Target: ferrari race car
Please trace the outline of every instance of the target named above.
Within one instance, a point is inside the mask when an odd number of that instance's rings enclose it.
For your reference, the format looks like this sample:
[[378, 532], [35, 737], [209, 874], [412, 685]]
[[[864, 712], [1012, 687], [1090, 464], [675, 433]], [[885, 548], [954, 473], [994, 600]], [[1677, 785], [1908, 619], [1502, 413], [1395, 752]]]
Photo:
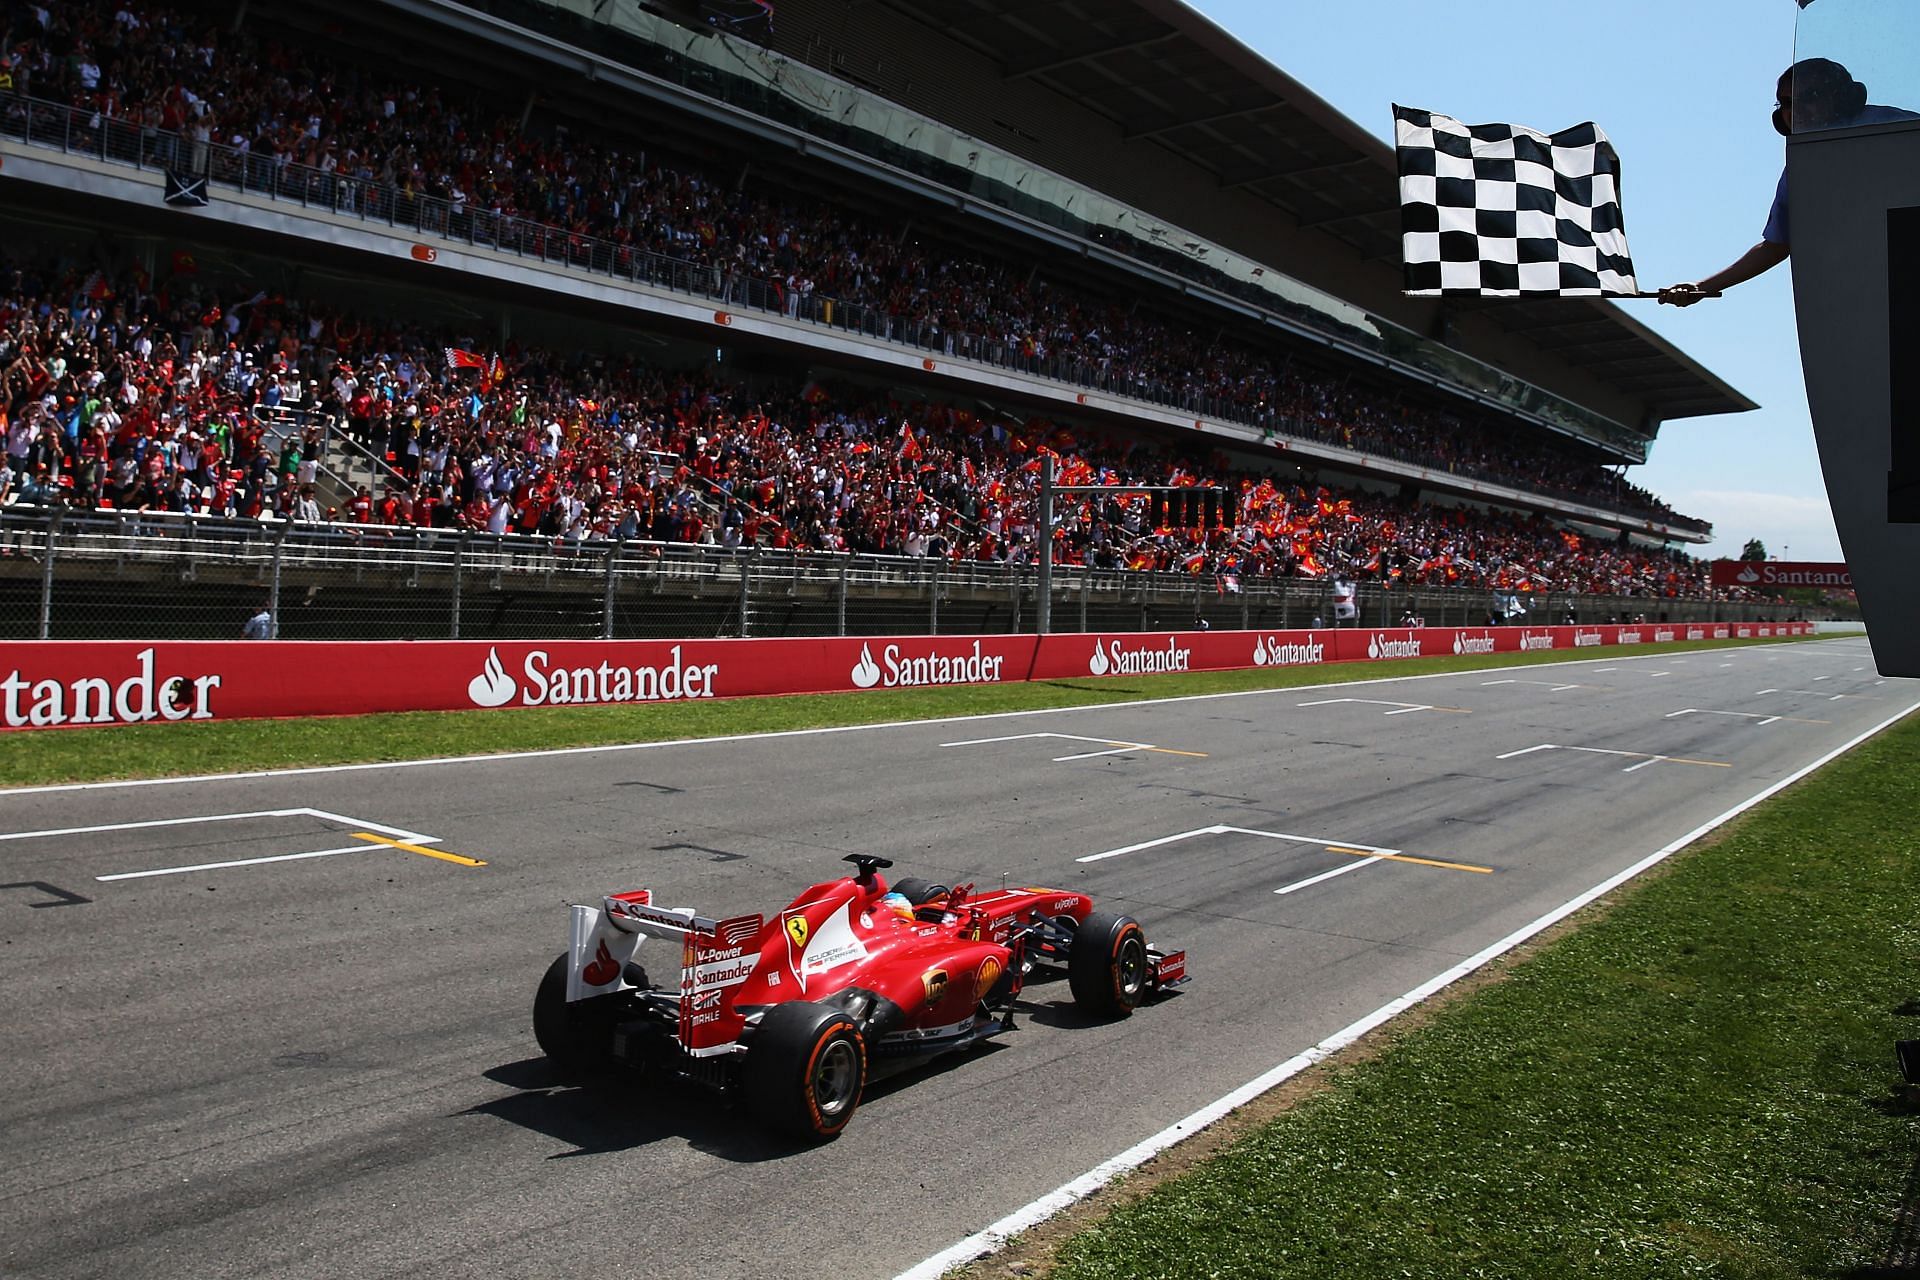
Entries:
[[[1132, 917], [1096, 911], [1083, 893], [1031, 887], [982, 892], [904, 878], [890, 886], [878, 872], [892, 865], [886, 858], [851, 855], [856, 874], [809, 887], [777, 914], [707, 920], [688, 908], [661, 908], [644, 889], [607, 896], [599, 907], [573, 906], [570, 946], [548, 969], [537, 988], [533, 1021], [537, 1042], [556, 1067], [575, 1074], [621, 1065], [708, 1085], [739, 1098], [764, 1125], [804, 1139], [829, 1139], [849, 1123], [871, 1070], [964, 1048], [1013, 1028], [1012, 1007], [1035, 963], [1064, 966], [1075, 1004], [1098, 1017], [1126, 1017], [1145, 999], [1186, 981], [1184, 952], [1155, 949]], [[656, 984], [637, 960], [644, 939], [677, 944], [678, 977]]]

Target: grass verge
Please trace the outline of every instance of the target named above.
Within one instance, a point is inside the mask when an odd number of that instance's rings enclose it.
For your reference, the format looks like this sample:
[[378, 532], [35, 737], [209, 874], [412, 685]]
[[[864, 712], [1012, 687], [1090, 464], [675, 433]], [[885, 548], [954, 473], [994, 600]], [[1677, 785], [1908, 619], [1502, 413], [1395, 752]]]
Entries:
[[[314, 719], [231, 721], [0, 733], [0, 787], [524, 751], [938, 718], [1260, 689], [1308, 686], [1361, 679], [1596, 659], [1592, 650], [1400, 661], [1386, 666], [1362, 663], [1228, 672], [674, 703], [395, 714]], [[1661, 656], [1702, 649], [1804, 641], [1786, 639], [1665, 644], [1657, 649]], [[1609, 656], [1644, 657], [1651, 651], [1624, 649]]]
[[[1160, 1182], [1084, 1233], [1053, 1243], [1047, 1274], [1057, 1280], [1153, 1277], [1670, 1277], [1911, 1276], [1919, 1170], [1915, 1094], [1900, 1084], [1891, 1044], [1920, 1034], [1920, 929], [1915, 916], [1920, 846], [1906, 817], [1920, 810], [1920, 721], [1909, 719], [1761, 807], [1615, 898], [1577, 931], [1568, 931], [1376, 1051], [1337, 1067], [1296, 1105], [1183, 1175]], [[1006, 1274], [1005, 1257], [977, 1265], [969, 1274]]]

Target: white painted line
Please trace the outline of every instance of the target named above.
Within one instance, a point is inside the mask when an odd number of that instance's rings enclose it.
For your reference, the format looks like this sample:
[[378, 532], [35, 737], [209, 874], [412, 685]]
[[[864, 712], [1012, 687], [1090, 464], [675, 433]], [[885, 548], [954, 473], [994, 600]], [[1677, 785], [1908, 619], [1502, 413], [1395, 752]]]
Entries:
[[[710, 745], [970, 723], [992, 720], [1159, 707], [1194, 702], [1299, 694], [1301, 686], [1235, 691], [1084, 705], [798, 729], [521, 751], [431, 757], [408, 760], [250, 770], [217, 773], [0, 788], [0, 799], [41, 794], [153, 787], [470, 764], [506, 763], [522, 760], [643, 751], [686, 746]], [[1538, 663], [1515, 667], [1370, 677], [1311, 686], [1320, 689], [1364, 687], [1396, 683], [1448, 679], [1507, 670], [1538, 671]], [[1577, 666], [1599, 661], [1621, 662], [1667, 660], [1661, 653], [1589, 659], [1569, 659], [1555, 665]], [[1814, 641], [1795, 642], [1796, 651], [1812, 652]]]
[[0, 841], [135, 830], [254, 819], [298, 817], [310, 817], [352, 828], [378, 831], [409, 842], [426, 844], [437, 843], [439, 839], [358, 818], [303, 807], [298, 808], [203, 815], [167, 819], [15, 832], [0, 834]]
[[1848, 695], [1833, 695], [1827, 700], [1834, 701], [1840, 701]]
[[1379, 863], [1381, 859], [1374, 857], [1366, 857], [1276, 889], [1272, 891], [1277, 895], [1288, 895], [1332, 879]]
[[[90, 826], [48, 829], [0, 834], [0, 840], [16, 840], [184, 826], [269, 818], [310, 817], [339, 824], [350, 829], [379, 831], [409, 843], [427, 845], [439, 843], [440, 838], [344, 815], [305, 807], [285, 809], [217, 814]], [[364, 851], [378, 846], [363, 844], [348, 847], [96, 876], [95, 881], [107, 882], [270, 863], [303, 860]]]
[[1629, 766], [1622, 770], [1623, 773], [1630, 773], [1657, 763], [1667, 758], [1663, 756], [1655, 756], [1633, 765]]
[[96, 881], [107, 882], [181, 874], [201, 871], [320, 858], [380, 849], [386, 846], [363, 842], [359, 845], [332, 849], [238, 860], [96, 876]]
[[283, 809], [207, 815], [192, 817], [17, 832], [0, 834], [0, 841], [108, 832], [249, 819], [276, 818], [307, 815], [313, 811], [302, 809]]
[[1537, 746], [1507, 753], [1496, 756], [1496, 759], [1503, 760], [1510, 759], [1540, 751], [1547, 751], [1557, 749], [1553, 744], [1544, 744]]
[[1812, 677], [1812, 682], [1818, 682], [1827, 680], [1831, 678], [1830, 676], [1823, 675], [1821, 676], [1816, 676]]
[[1125, 742], [1116, 739], [1047, 732], [1031, 733], [945, 743], [939, 744], [942, 748], [976, 746], [1037, 739], [1050, 739], [1101, 744], [1106, 749], [1075, 754], [1052, 758], [1054, 762], [1068, 762], [1104, 756], [1126, 754], [1133, 751], [1151, 751], [1156, 749], [1152, 744]]
[[1594, 673], [1598, 674], [1614, 672], [1620, 669], [1616, 667], [1608, 667], [1606, 668], [1595, 668]]
[[382, 833], [409, 843], [428, 844], [439, 843], [439, 838], [427, 836], [349, 816], [309, 808], [300, 811], [322, 819], [339, 823], [355, 830], [368, 830]]
[[1771, 688], [1758, 691], [1755, 696], [1763, 696], [1780, 692], [1780, 690]]
[[1722, 668], [1730, 668], [1735, 664], [1729, 663], [1722, 663], [1718, 665]]
[[1920, 708], [1916, 703], [1579, 895], [1234, 1090], [1182, 1118], [1083, 1174], [895, 1276], [895, 1280], [937, 1280], [947, 1271], [998, 1249], [1013, 1237], [1039, 1224], [1270, 1090], [1351, 1045], [1372, 1030], [1499, 957], [1874, 736]]
[[1673, 673], [1666, 671], [1656, 672], [1648, 673], [1649, 678], [1663, 678], [1671, 675]]
[[1221, 826], [1219, 832], [1248, 835], [1287, 842], [1310, 844], [1319, 847], [1334, 846], [1363, 851], [1369, 854], [1383, 854], [1398, 853], [1402, 850], [1370, 845], [1365, 843], [1340, 839], [1327, 839], [1230, 826]]
[[1742, 718], [1758, 720], [1762, 725], [1774, 723], [1784, 718], [1778, 715], [1771, 715], [1764, 713], [1748, 713], [1711, 709], [1691, 708], [1666, 714], [1665, 719], [1697, 714], [1734, 718]]
[[1193, 830], [1081, 857], [1075, 862], [1088, 863], [1100, 861], [1200, 836], [1225, 834], [1230, 828], [1216, 825]]
[[1405, 714], [1411, 712], [1437, 710], [1436, 705], [1363, 698], [1338, 698], [1298, 703], [1300, 708], [1345, 704], [1357, 704], [1396, 707], [1400, 710], [1384, 712], [1385, 715]]
[[1483, 682], [1483, 687], [1495, 685], [1529, 685], [1545, 688], [1552, 692], [1556, 692], [1586, 687], [1575, 683], [1559, 683], [1543, 680], [1525, 680], [1509, 679], [1505, 680]]

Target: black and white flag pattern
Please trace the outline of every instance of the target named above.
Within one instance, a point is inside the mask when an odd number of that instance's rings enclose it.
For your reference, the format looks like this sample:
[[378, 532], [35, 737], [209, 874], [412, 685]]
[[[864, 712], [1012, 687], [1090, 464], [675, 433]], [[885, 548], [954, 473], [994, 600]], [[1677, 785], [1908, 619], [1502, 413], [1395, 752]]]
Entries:
[[1394, 106], [1407, 293], [1422, 295], [1519, 296], [1600, 296], [1638, 293], [1621, 215], [1619, 158], [1603, 131], [1589, 122], [1550, 135], [1508, 124], [1467, 126], [1445, 115]]
[[165, 171], [164, 180], [163, 201], [167, 204], [179, 207], [202, 207], [208, 204], [208, 178], [204, 175], [193, 175], [170, 169]]

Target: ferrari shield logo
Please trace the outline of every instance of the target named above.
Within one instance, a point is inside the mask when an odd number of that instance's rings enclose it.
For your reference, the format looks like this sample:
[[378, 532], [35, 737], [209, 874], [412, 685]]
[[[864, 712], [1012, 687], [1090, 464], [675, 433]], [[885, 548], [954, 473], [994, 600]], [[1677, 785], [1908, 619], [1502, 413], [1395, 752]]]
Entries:
[[926, 1003], [930, 1005], [937, 1004], [945, 994], [949, 983], [949, 976], [945, 969], [937, 968], [926, 971], [922, 978]]
[[786, 932], [794, 947], [804, 949], [806, 943], [809, 936], [810, 928], [808, 921], [804, 916], [796, 915], [788, 918], [785, 923]]

